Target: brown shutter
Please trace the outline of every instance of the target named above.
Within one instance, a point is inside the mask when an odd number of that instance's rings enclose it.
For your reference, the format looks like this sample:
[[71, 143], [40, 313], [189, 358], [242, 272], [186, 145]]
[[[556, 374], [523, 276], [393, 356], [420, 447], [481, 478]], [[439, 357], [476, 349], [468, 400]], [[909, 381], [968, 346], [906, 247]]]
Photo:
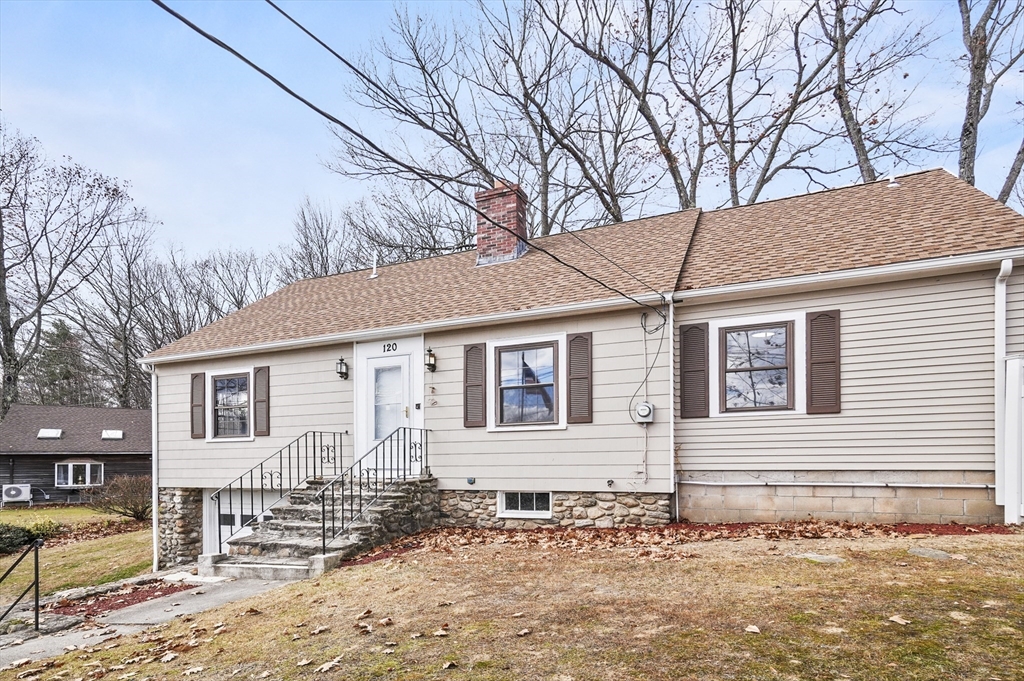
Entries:
[[205, 373], [192, 374], [190, 387], [191, 395], [190, 402], [191, 400], [190, 416], [191, 424], [191, 437], [194, 439], [201, 439], [205, 438]]
[[680, 330], [680, 414], [682, 418], [708, 417], [710, 413], [709, 386], [709, 357], [708, 350], [709, 324], [703, 323], [691, 325], [681, 325]]
[[592, 405], [592, 333], [569, 334], [567, 338], [568, 356], [568, 404], [567, 423], [589, 423], [593, 422]]
[[486, 344], [471, 344], [464, 346], [464, 427], [486, 427]]
[[840, 367], [840, 310], [807, 313], [807, 414], [837, 413], [841, 412]]
[[254, 385], [253, 408], [254, 436], [270, 436], [269, 395], [269, 366], [254, 367]]

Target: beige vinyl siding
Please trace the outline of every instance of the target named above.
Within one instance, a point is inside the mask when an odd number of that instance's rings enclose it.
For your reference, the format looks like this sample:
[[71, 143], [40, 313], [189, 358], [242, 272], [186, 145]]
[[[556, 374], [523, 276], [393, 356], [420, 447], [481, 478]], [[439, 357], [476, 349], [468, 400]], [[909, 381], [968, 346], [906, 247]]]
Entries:
[[1024, 270], [1024, 261], [1016, 261], [1013, 272], [1007, 283], [1007, 355], [1024, 355]]
[[[607, 480], [615, 481], [611, 491], [667, 491], [671, 488], [669, 379], [668, 364], [670, 337], [668, 328], [658, 354], [659, 333], [647, 336], [648, 365], [653, 364], [648, 387], [649, 400], [656, 405], [655, 423], [649, 426], [647, 483], [642, 482], [644, 430], [630, 419], [630, 400], [645, 375], [643, 337], [639, 309], [532, 323], [511, 325], [426, 335], [425, 342], [437, 353], [437, 372], [426, 375], [426, 427], [430, 429], [430, 466], [442, 489], [549, 491], [609, 491]], [[564, 430], [488, 432], [486, 428], [463, 428], [463, 348], [465, 344], [550, 334], [593, 332], [593, 424], [568, 424]], [[489, 385], [487, 410], [495, 410], [495, 395]], [[651, 313], [650, 327], [657, 326], [657, 317]], [[474, 486], [467, 485], [466, 478], [476, 478]], [[564, 382], [557, 389], [565, 390]]]
[[[841, 371], [842, 413], [829, 415], [775, 414], [739, 414], [714, 418], [678, 419], [678, 391], [676, 395], [676, 433], [677, 467], [680, 471], [738, 470], [989, 470], [993, 467], [994, 349], [994, 282], [996, 270], [723, 303], [681, 304], [676, 307], [676, 324], [793, 311], [802, 316], [805, 312], [838, 308], [841, 312]], [[1024, 314], [1016, 311], [1009, 318], [1011, 344], [1019, 348], [1024, 334]], [[1016, 276], [1009, 289], [1009, 307], [1024, 308], [1024, 285]], [[717, 352], [717, 338], [711, 338], [710, 352]]]
[[[159, 405], [159, 486], [164, 487], [220, 487], [308, 431], [352, 431], [352, 380], [342, 381], [335, 372], [335, 362], [341, 354], [351, 361], [352, 345], [319, 348], [242, 356], [211, 361], [167, 364], [158, 367]], [[270, 411], [271, 435], [244, 442], [208, 442], [190, 437], [189, 408], [190, 374], [198, 372], [214, 374], [224, 370], [270, 365]], [[343, 458], [351, 463], [352, 438], [345, 436]]]

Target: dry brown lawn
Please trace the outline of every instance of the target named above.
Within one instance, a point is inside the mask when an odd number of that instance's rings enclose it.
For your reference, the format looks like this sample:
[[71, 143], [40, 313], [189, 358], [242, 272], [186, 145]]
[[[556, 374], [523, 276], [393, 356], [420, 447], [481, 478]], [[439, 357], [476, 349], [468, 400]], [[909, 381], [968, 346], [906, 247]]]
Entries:
[[[315, 581], [305, 581], [136, 636], [126, 637], [57, 658], [38, 678], [173, 679], [549, 679], [561, 681], [599, 679], [1024, 679], [1024, 534], [1005, 535], [799, 540], [739, 539], [683, 544], [655, 552], [628, 547], [580, 549], [510, 542], [460, 546], [433, 543], [380, 561], [338, 569]], [[913, 545], [941, 549], [964, 558], [940, 561], [908, 555]], [[845, 557], [844, 564], [818, 564], [792, 556], [808, 551]], [[761, 633], [744, 631], [753, 624]]]

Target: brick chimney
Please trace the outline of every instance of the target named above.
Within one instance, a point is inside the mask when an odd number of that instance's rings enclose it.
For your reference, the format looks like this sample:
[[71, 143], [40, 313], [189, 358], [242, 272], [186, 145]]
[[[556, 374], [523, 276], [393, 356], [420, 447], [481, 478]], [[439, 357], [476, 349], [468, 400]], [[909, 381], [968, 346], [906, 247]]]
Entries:
[[526, 202], [525, 194], [518, 184], [512, 184], [502, 180], [496, 180], [494, 188], [477, 193], [475, 197], [478, 209], [494, 221], [512, 231], [505, 231], [482, 216], [477, 215], [476, 245], [478, 266], [514, 260], [523, 255], [527, 251]]

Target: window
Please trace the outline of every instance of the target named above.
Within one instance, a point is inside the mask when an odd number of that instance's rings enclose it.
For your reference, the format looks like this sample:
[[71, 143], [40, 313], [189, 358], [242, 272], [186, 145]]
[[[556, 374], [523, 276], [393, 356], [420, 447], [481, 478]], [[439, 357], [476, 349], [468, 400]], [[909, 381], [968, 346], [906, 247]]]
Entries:
[[546, 492], [500, 492], [501, 502], [498, 513], [499, 517], [550, 518], [551, 514], [551, 492]]
[[552, 342], [539, 344], [498, 348], [496, 361], [497, 369], [497, 403], [498, 425], [540, 423], [554, 423], [558, 422], [556, 404], [556, 367], [557, 343]]
[[720, 386], [721, 411], [790, 409], [794, 407], [792, 367], [792, 348], [793, 326], [791, 322], [764, 325], [726, 328], [720, 328]]
[[97, 486], [103, 484], [103, 464], [92, 462], [67, 462], [56, 464], [56, 471], [55, 475], [57, 487], [76, 487]]
[[248, 374], [233, 375], [212, 377], [214, 437], [245, 437], [249, 435], [249, 378]]

